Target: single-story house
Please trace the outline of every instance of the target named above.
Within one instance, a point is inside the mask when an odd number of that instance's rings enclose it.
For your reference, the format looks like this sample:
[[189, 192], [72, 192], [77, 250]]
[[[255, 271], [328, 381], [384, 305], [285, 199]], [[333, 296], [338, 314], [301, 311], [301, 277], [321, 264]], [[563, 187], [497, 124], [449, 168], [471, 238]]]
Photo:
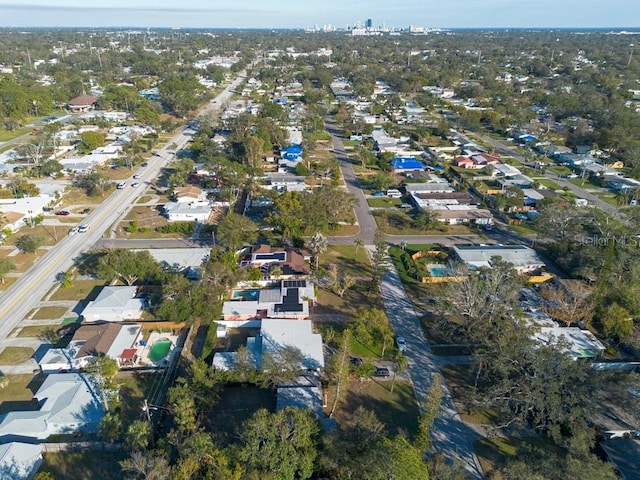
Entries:
[[470, 245], [468, 246], [454, 246], [452, 249], [458, 259], [472, 269], [483, 268], [491, 268], [494, 257], [498, 257], [507, 262], [512, 264], [515, 269], [520, 273], [527, 273], [544, 268], [545, 264], [538, 256], [535, 250], [523, 245]]
[[467, 208], [463, 209], [458, 209], [436, 210], [439, 221], [453, 225], [458, 224], [466, 224], [489, 225], [493, 225], [493, 216], [490, 210], [474, 208]]
[[533, 339], [537, 342], [544, 345], [552, 343], [562, 342], [566, 343], [565, 351], [574, 359], [583, 358], [595, 358], [607, 349], [589, 330], [585, 330], [575, 327], [567, 327], [551, 326], [549, 327], [540, 327], [533, 335]]
[[303, 359], [300, 366], [301, 370], [318, 370], [324, 367], [324, 357], [322, 339], [320, 334], [313, 333], [312, 321], [306, 320], [294, 322], [284, 319], [262, 319], [260, 335], [261, 341], [261, 353], [263, 357], [267, 353], [276, 354], [285, 347], [293, 347], [297, 349], [302, 353]]
[[105, 286], [94, 301], [90, 301], [82, 312], [82, 316], [85, 322], [96, 322], [102, 320], [109, 322], [119, 322], [127, 320], [139, 319], [146, 303], [145, 299], [136, 297], [137, 291], [137, 287], [133, 286]]
[[301, 276], [307, 276], [311, 273], [307, 262], [310, 260], [310, 253], [304, 249], [273, 247], [269, 245], [262, 244], [253, 247], [250, 253], [244, 254], [240, 262], [240, 267], [251, 267], [261, 269], [267, 278], [270, 270], [276, 265], [281, 268], [281, 278], [293, 278]]
[[264, 178], [268, 183], [264, 188], [276, 190], [281, 192], [288, 191], [296, 191], [301, 192], [306, 189], [306, 181], [305, 177], [286, 173], [274, 173]]
[[396, 157], [392, 159], [391, 164], [394, 173], [398, 173], [424, 170], [425, 164], [414, 157]]
[[210, 218], [212, 211], [211, 204], [207, 201], [193, 201], [188, 203], [184, 202], [169, 202], [164, 205], [163, 210], [164, 214], [170, 222], [193, 222], [206, 223]]
[[178, 203], [186, 203], [201, 202], [206, 201], [206, 194], [203, 190], [198, 187], [194, 186], [187, 186], [183, 187], [178, 187], [174, 188], [173, 199]]
[[75, 113], [82, 112], [86, 112], [93, 109], [97, 102], [97, 97], [87, 94], [83, 94], [70, 100], [67, 105], [71, 111]]
[[444, 181], [424, 183], [408, 183], [404, 185], [405, 190], [408, 194], [419, 193], [451, 193], [455, 192], [455, 188], [445, 180]]
[[96, 355], [105, 355], [117, 361], [120, 367], [130, 364], [133, 359], [129, 356], [128, 351], [137, 347], [141, 339], [142, 331], [141, 325], [116, 323], [107, 322], [99, 324], [84, 324], [77, 329], [67, 347], [49, 349], [42, 358], [39, 363], [40, 368], [43, 373], [50, 373], [62, 370], [78, 370], [86, 367]]
[[31, 442], [39, 440], [44, 440], [51, 435], [57, 434], [83, 432], [96, 432], [104, 413], [103, 407], [100, 400], [100, 394], [92, 377], [88, 375], [76, 373], [49, 374], [34, 396], [41, 407], [38, 411], [13, 411], [0, 416], [0, 442], [23, 441]]
[[16, 442], [5, 443], [0, 445], [0, 478], [15, 480], [30, 480], [38, 470], [43, 460], [41, 445], [35, 444]]
[[[44, 208], [53, 202], [53, 198], [48, 195], [38, 195], [37, 197], [7, 198], [0, 199], [0, 214], [8, 214], [12, 212], [22, 215], [22, 219], [25, 220], [36, 217], [44, 213]], [[13, 224], [19, 227], [19, 220], [15, 220]]]
[[210, 252], [210, 248], [169, 248], [165, 249], [145, 249], [153, 258], [167, 270], [179, 273], [184, 273], [189, 279], [196, 279], [200, 278], [200, 269], [203, 263], [209, 261]]
[[448, 192], [444, 193], [436, 192], [412, 192], [410, 197], [413, 202], [418, 208], [445, 209], [449, 206], [471, 206], [474, 198], [467, 192]]

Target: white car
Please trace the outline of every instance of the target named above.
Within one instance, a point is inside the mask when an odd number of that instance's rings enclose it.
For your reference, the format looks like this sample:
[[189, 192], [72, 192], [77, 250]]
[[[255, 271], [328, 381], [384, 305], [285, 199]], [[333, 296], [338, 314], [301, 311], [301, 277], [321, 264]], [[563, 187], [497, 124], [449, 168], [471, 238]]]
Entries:
[[70, 229], [68, 235], [72, 236], [78, 233], [79, 229], [77, 226]]
[[134, 180], [135, 179], [139, 179], [141, 178], [141, 174], [139, 173], [135, 173], [137, 174], [133, 175]]
[[135, 182], [131, 184], [132, 188], [137, 188], [140, 184], [139, 182]]
[[126, 185], [126, 182], [119, 182], [117, 185], [117, 189], [124, 189]]
[[404, 353], [407, 349], [407, 346], [406, 342], [404, 338], [400, 336], [399, 335], [396, 339], [396, 343], [398, 347], [399, 350]]
[[81, 226], [77, 227], [77, 232], [80, 233], [85, 233], [89, 230], [89, 226], [87, 225], [79, 225]]

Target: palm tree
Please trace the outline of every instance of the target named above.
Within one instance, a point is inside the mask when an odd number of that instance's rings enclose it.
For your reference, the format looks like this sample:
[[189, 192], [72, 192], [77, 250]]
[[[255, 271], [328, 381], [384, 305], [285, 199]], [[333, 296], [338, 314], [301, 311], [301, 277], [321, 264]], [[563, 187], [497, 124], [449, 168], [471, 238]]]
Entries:
[[313, 257], [314, 265], [314, 270], [318, 270], [320, 256], [325, 252], [328, 246], [328, 242], [326, 238], [320, 232], [316, 232], [310, 239], [307, 245], [311, 252]]
[[358, 238], [354, 240], [355, 254], [354, 254], [357, 258], [359, 248], [363, 247], [364, 245], [364, 241], [362, 238]]
[[393, 375], [391, 388], [390, 392], [393, 393], [396, 379], [396, 374], [402, 374], [407, 369], [408, 365], [408, 358], [399, 350], [394, 359], [394, 371]]

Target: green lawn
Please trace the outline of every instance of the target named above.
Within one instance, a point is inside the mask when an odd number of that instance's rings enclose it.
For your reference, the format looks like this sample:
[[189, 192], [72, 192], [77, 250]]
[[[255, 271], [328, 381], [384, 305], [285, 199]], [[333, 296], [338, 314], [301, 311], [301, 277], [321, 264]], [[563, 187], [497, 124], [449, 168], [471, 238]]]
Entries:
[[36, 320], [55, 319], [60, 318], [67, 313], [69, 309], [68, 307], [54, 306], [47, 306], [38, 308], [31, 318], [31, 319]]
[[87, 298], [94, 288], [103, 286], [105, 285], [104, 281], [96, 279], [97, 280], [75, 280], [70, 288], [61, 288], [60, 286], [50, 298], [51, 301], [80, 300]]
[[378, 291], [370, 293], [370, 282], [366, 280], [356, 282], [356, 283], [351, 289], [347, 290], [342, 298], [336, 294], [323, 288], [318, 289], [317, 304], [312, 309], [312, 314], [354, 315], [358, 308], [364, 307], [369, 308], [383, 308], [382, 299]]
[[8, 141], [21, 136], [32, 131], [32, 128], [21, 128], [13, 131], [9, 131], [2, 129], [0, 131], [0, 142]]
[[555, 174], [560, 176], [564, 175], [568, 175], [574, 172], [569, 167], [565, 166], [552, 166], [547, 168], [547, 170]]
[[370, 259], [364, 247], [359, 247], [356, 254], [356, 247], [349, 245], [331, 245], [321, 257], [320, 262], [321, 267], [328, 268], [330, 264], [335, 264], [340, 271], [344, 272], [356, 277], [371, 276], [370, 265]]
[[371, 208], [387, 208], [396, 207], [402, 204], [402, 199], [396, 198], [376, 197], [367, 199], [367, 202]]
[[[524, 438], [506, 437], [493, 437], [480, 440], [475, 443], [475, 449], [483, 471], [487, 477], [494, 478], [491, 473], [498, 468], [508, 460], [517, 457], [532, 449], [539, 449], [544, 450], [548, 459], [553, 456], [563, 458], [566, 451], [556, 445], [549, 439], [541, 437], [528, 437]], [[497, 476], [495, 478], [501, 478]]]
[[[389, 434], [393, 435], [402, 432], [407, 433], [410, 439], [414, 437], [417, 432], [417, 421], [420, 414], [411, 383], [402, 381], [396, 381], [393, 394], [390, 391], [392, 380], [377, 381], [373, 380], [361, 382], [353, 379], [349, 384], [347, 394], [336, 412], [335, 418], [338, 423], [348, 425], [356, 409], [361, 406], [374, 412], [380, 421], [385, 424]], [[328, 394], [328, 399], [326, 412], [330, 411], [333, 399], [334, 389], [330, 388]]]
[[552, 180], [551, 180], [547, 178], [537, 178], [536, 180], [537, 182], [551, 190], [557, 191], [558, 190], [562, 190], [563, 188], [558, 184]]
[[142, 418], [142, 407], [145, 399], [150, 392], [155, 380], [156, 382], [161, 373], [138, 374], [131, 374], [127, 373], [121, 373], [116, 377], [115, 382], [119, 387], [121, 403], [120, 411], [120, 415], [123, 425], [127, 425], [136, 420]]
[[0, 353], [0, 365], [16, 365], [24, 362], [31, 358], [34, 352], [33, 348], [27, 347], [5, 347]]
[[29, 326], [21, 327], [19, 332], [17, 336], [20, 337], [26, 337], [41, 338], [42, 336], [47, 330], [59, 328], [59, 325], [37, 325], [33, 326]]
[[0, 390], [0, 415], [16, 409], [20, 406], [26, 409], [31, 403], [34, 393], [44, 380], [45, 376], [43, 375], [34, 376], [33, 374], [23, 374], [21, 375], [8, 375], [4, 377], [8, 382], [6, 386]]
[[93, 452], [65, 452], [61, 453], [43, 453], [44, 461], [39, 471], [52, 473], [56, 479], [80, 479], [103, 480], [119, 480], [123, 478], [123, 474], [119, 462], [129, 456], [125, 453]]
[[[364, 344], [352, 337], [350, 349], [352, 355], [357, 357], [377, 359], [381, 359], [382, 347], [382, 343]], [[396, 354], [397, 350], [392, 340], [387, 346], [385, 352], [385, 359], [393, 359]]]

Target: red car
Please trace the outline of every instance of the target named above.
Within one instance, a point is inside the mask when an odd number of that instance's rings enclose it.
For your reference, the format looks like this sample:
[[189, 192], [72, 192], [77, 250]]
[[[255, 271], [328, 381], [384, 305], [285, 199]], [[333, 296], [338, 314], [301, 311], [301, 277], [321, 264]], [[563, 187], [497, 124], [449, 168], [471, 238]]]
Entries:
[[64, 216], [66, 216], [70, 214], [70, 212], [65, 210], [63, 210], [55, 212], [55, 215]]

